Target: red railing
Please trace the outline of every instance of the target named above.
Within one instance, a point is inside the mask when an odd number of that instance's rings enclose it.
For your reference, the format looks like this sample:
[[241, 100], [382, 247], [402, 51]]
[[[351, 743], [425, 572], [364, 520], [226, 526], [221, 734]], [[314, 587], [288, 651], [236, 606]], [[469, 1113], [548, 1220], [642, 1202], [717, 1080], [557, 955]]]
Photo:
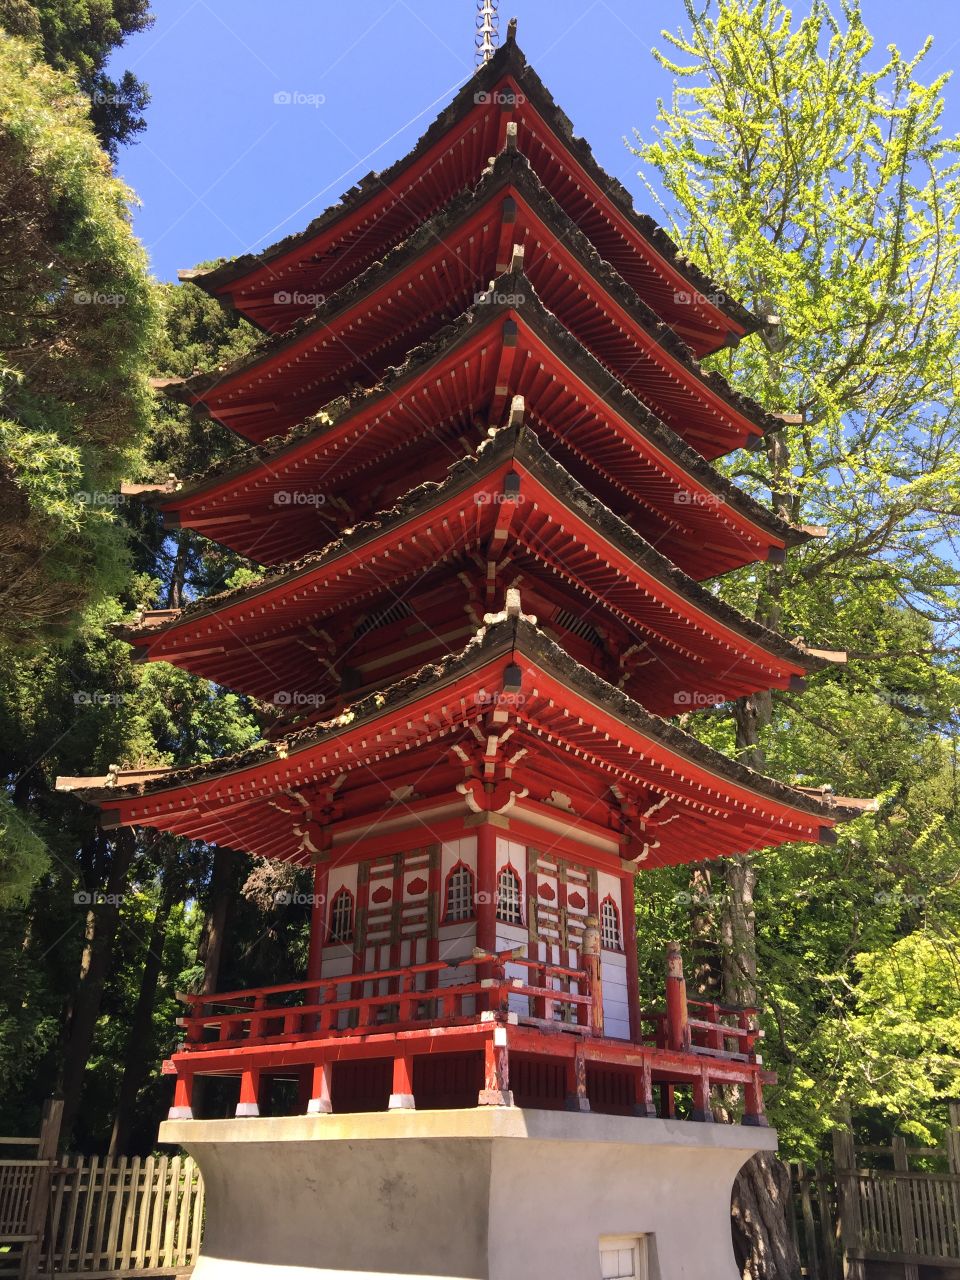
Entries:
[[[240, 1077], [239, 1115], [256, 1115], [262, 1083], [279, 1070], [300, 1080], [310, 1112], [331, 1111], [335, 1066], [366, 1058], [393, 1059], [391, 1106], [414, 1106], [414, 1062], [421, 1056], [461, 1052], [482, 1053], [485, 1085], [478, 1095], [481, 1106], [510, 1104], [509, 1050], [528, 1061], [564, 1059], [568, 1088], [567, 1105], [588, 1110], [587, 1065], [614, 1074], [633, 1099], [628, 1106], [638, 1115], [676, 1116], [675, 1088], [690, 1089], [692, 1118], [712, 1120], [711, 1091], [715, 1086], [740, 1089], [745, 1123], [764, 1124], [762, 1085], [769, 1080], [754, 1049], [759, 1038], [754, 1009], [687, 998], [679, 947], [668, 949], [666, 1009], [643, 1012], [634, 1039], [614, 1039], [604, 1035], [600, 955], [583, 953], [581, 968], [545, 964], [516, 952], [477, 952], [455, 963], [436, 961], [366, 973], [354, 973], [243, 991], [179, 996], [189, 1011], [180, 1021], [186, 1041], [164, 1069], [177, 1077], [172, 1118], [191, 1118], [194, 1076], [218, 1075]], [[507, 975], [508, 965], [528, 972], [527, 979]], [[475, 972], [460, 982], [456, 971], [468, 968]], [[653, 1105], [653, 1088], [660, 1089], [660, 1110]]]
[[[511, 997], [528, 999], [531, 1020], [550, 1022], [561, 1020], [589, 1030], [593, 1001], [588, 988], [589, 979], [583, 970], [532, 962], [511, 953], [496, 954], [480, 953], [457, 962], [428, 962], [397, 968], [209, 995], [177, 994], [190, 1012], [177, 1022], [185, 1031], [184, 1052], [303, 1038], [351, 1036], [404, 1029], [424, 1022], [440, 1026], [475, 1020], [482, 1010], [509, 1014]], [[489, 970], [491, 976], [453, 984], [429, 985], [440, 973], [467, 967]], [[507, 963], [534, 970], [537, 981], [529, 982], [505, 976]], [[577, 984], [585, 990], [575, 992], [552, 983]]]

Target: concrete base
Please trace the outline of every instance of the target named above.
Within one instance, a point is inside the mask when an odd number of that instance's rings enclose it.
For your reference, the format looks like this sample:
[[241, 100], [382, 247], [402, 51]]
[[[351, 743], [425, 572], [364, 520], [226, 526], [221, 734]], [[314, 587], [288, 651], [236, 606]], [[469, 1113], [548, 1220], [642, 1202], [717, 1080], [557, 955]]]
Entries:
[[738, 1280], [731, 1238], [730, 1196], [737, 1171], [754, 1152], [777, 1148], [773, 1130], [654, 1119], [501, 1108], [391, 1112], [204, 1121], [170, 1120], [161, 1126], [160, 1142], [182, 1145], [199, 1162], [206, 1185], [206, 1227], [194, 1280], [478, 1280], [601, 1280], [600, 1237], [646, 1236], [650, 1280]]

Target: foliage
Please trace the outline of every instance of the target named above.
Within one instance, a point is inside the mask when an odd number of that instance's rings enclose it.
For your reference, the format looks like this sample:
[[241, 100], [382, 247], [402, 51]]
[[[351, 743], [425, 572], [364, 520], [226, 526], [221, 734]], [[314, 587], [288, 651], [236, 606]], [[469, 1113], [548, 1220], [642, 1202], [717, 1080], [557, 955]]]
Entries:
[[0, 518], [0, 642], [29, 644], [70, 633], [83, 606], [120, 587], [125, 571], [122, 531], [117, 522], [112, 494], [117, 481], [130, 468], [138, 440], [151, 418], [147, 362], [156, 312], [144, 254], [130, 227], [127, 189], [113, 177], [71, 80], [36, 61], [25, 43], [0, 33], [0, 259], [6, 302], [0, 322], [0, 492], [3, 514]]
[[[805, 694], [752, 699], [728, 714], [694, 717], [688, 727], [789, 782], [834, 783], [839, 793], [881, 797], [880, 815], [847, 825], [835, 847], [785, 847], [759, 857], [753, 906], [738, 900], [739, 881], [720, 865], [688, 881], [666, 872], [641, 919], [644, 948], [684, 924], [700, 940], [706, 972], [750, 962], [749, 947], [722, 945], [722, 921], [741, 912], [752, 932], [771, 1063], [781, 1074], [773, 1108], [788, 1154], [811, 1156], [824, 1133], [852, 1107], [858, 1123], [900, 1123], [930, 1135], [956, 1083], [960, 1046], [956, 874], [960, 824], [956, 778], [960, 678], [954, 645], [958, 615], [957, 523], [960, 512], [960, 438], [954, 353], [960, 338], [957, 144], [941, 132], [943, 77], [920, 80], [928, 45], [909, 61], [893, 49], [877, 60], [857, 0], [834, 12], [821, 0], [796, 20], [779, 0], [723, 0], [700, 8], [687, 0], [685, 31], [664, 35], [670, 52], [654, 55], [676, 77], [673, 101], [660, 104], [656, 137], [632, 147], [683, 248], [732, 294], [770, 320], [759, 335], [710, 361], [772, 411], [799, 412], [800, 419], [728, 463], [733, 478], [794, 522], [828, 526], [829, 538], [792, 550], [786, 566], [745, 570], [720, 580], [720, 593], [759, 619], [823, 648], [848, 650], [850, 661], [817, 677]], [[936, 976], [923, 967], [937, 957]]]
[[48, 64], [73, 76], [86, 99], [98, 139], [114, 160], [119, 146], [132, 140], [145, 126], [142, 113], [150, 99], [146, 88], [129, 70], [116, 82], [105, 70], [108, 59], [129, 35], [143, 30], [153, 23], [148, 0], [0, 0], [0, 28], [31, 43]]

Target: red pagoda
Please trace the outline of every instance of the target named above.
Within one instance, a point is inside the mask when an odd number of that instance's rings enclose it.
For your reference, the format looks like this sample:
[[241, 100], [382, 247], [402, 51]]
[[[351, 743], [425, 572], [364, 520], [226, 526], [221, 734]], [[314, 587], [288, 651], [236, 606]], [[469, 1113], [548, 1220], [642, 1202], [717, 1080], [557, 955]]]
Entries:
[[[755, 332], [760, 322], [703, 276], [597, 164], [519, 51], [512, 22], [506, 39], [403, 160], [362, 182], [298, 236], [187, 279], [264, 330], [252, 356], [164, 389], [252, 442], [231, 464], [183, 483], [131, 487], [174, 528], [189, 527], [266, 567], [258, 582], [171, 610], [148, 612], [123, 631], [142, 661], [164, 660], [283, 709], [266, 742], [234, 757], [183, 769], [115, 770], [106, 778], [60, 780], [100, 809], [104, 826], [147, 826], [313, 870], [312, 921], [308, 970], [278, 987], [184, 996], [183, 1042], [164, 1067], [176, 1089], [164, 1139], [185, 1144], [200, 1160], [208, 1187], [208, 1231], [197, 1277], [378, 1275], [609, 1277], [732, 1277], [728, 1191], [737, 1168], [754, 1150], [769, 1149], [755, 1011], [686, 999], [679, 950], [670, 950], [662, 1007], [640, 1007], [634, 917], [645, 868], [715, 859], [789, 841], [822, 842], [866, 804], [760, 777], [681, 731], [666, 717], [770, 688], [800, 689], [807, 674], [844, 657], [784, 640], [723, 603], [702, 581], [785, 552], [821, 530], [793, 527], [737, 489], [710, 462], [784, 424], [697, 361]], [[235, 1081], [237, 1119], [205, 1119], [194, 1111], [194, 1083], [206, 1076]], [[712, 1125], [712, 1105], [714, 1089], [742, 1100], [742, 1125]], [[297, 1115], [277, 1115], [276, 1081], [297, 1082]]]

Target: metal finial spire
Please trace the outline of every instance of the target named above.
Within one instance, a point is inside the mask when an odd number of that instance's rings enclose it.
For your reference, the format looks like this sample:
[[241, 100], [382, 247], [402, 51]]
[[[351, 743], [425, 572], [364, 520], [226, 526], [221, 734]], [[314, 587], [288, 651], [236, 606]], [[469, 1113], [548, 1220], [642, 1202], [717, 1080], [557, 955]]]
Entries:
[[476, 32], [475, 39], [476, 52], [475, 56], [477, 66], [482, 66], [490, 60], [499, 44], [499, 35], [498, 16], [499, 0], [477, 0]]

